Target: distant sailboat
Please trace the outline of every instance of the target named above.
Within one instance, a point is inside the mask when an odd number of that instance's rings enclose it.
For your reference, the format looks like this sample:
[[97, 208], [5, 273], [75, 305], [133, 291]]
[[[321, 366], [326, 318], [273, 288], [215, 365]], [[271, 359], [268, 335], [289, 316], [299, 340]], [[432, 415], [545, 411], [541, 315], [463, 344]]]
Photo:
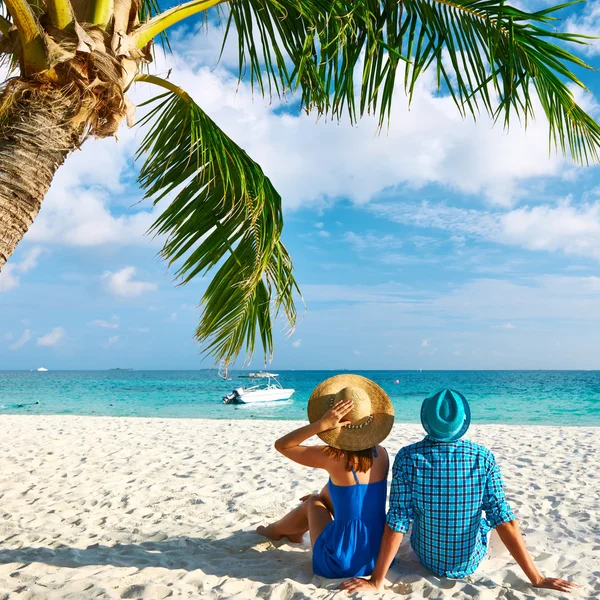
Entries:
[[225, 380], [229, 380], [232, 378], [229, 378], [228, 373], [228, 365], [226, 361], [225, 360], [221, 360], [219, 364], [218, 376], [223, 379]]

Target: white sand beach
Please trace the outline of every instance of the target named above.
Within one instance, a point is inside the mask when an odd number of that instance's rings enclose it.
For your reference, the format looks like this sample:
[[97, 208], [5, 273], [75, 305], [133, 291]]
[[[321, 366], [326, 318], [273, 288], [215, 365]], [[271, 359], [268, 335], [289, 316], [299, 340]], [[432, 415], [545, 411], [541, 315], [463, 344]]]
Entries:
[[[293, 464], [273, 451], [272, 442], [296, 424], [282, 421], [228, 421], [48, 416], [3, 416], [0, 444], [0, 598], [86, 599], [91, 598], [267, 598], [277, 600], [348, 597], [334, 589], [339, 582], [313, 576], [307, 535], [302, 545], [269, 541], [254, 534], [255, 525], [272, 520], [291, 508], [302, 494], [321, 489], [326, 475]], [[600, 598], [600, 504], [597, 497], [600, 478], [600, 429], [560, 427], [473, 426], [468, 437], [493, 449], [506, 480], [507, 494], [524, 531], [531, 552], [543, 575], [567, 577], [584, 586], [570, 598]], [[406, 558], [405, 544], [381, 597], [511, 599], [569, 597], [561, 593], [533, 590], [508, 556], [487, 561], [468, 581], [442, 580]], [[422, 437], [420, 426], [397, 423], [386, 445], [392, 455], [402, 446]]]

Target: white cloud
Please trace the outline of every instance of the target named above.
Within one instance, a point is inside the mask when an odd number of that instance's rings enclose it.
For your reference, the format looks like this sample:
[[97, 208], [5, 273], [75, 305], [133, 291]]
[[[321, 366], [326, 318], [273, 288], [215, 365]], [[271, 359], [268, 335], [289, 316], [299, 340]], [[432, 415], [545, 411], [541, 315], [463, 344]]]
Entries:
[[501, 326], [502, 329], [511, 330], [517, 329], [517, 326], [511, 323], [506, 323], [502, 325]]
[[526, 207], [515, 210], [503, 215], [500, 223], [501, 229], [501, 235], [507, 242], [520, 245], [529, 249], [554, 251], [559, 250], [567, 254], [572, 254], [600, 259], [600, 202], [575, 206], [567, 199], [556, 206], [544, 206]]
[[421, 343], [421, 347], [424, 348], [429, 346], [430, 344], [430, 340], [427, 339], [423, 339]]
[[388, 265], [399, 266], [417, 264], [434, 264], [442, 261], [442, 257], [438, 256], [429, 256], [429, 257], [418, 254], [385, 253], [381, 258], [381, 262]]
[[105, 328], [115, 329], [119, 327], [119, 324], [114, 322], [109, 322], [102, 320], [98, 319], [89, 323], [89, 325], [98, 327]]
[[517, 246], [531, 250], [558, 251], [568, 255], [576, 255], [600, 260], [600, 201], [589, 202], [575, 205], [570, 197], [552, 205], [548, 204], [522, 207], [506, 211], [496, 211], [467, 209], [425, 202], [420, 204], [398, 203], [374, 203], [369, 207], [374, 213], [398, 223], [448, 231], [464, 240], [465, 235], [471, 236], [503, 244]]
[[38, 263], [38, 257], [42, 254], [43, 250], [39, 247], [31, 248], [24, 258], [18, 265], [18, 270], [23, 273], [25, 273], [36, 267]]
[[436, 246], [438, 242], [435, 238], [433, 238], [426, 236], [419, 235], [415, 235], [410, 238], [410, 240], [415, 247], [419, 249], [422, 249], [427, 247]]
[[114, 336], [110, 336], [105, 347], [107, 348], [115, 344], [119, 341], [119, 336], [118, 335]]
[[20, 262], [11, 262], [5, 265], [0, 273], [0, 292], [7, 292], [19, 286], [20, 284], [20, 279], [19, 275], [24, 274], [35, 268], [37, 265], [39, 256], [44, 252], [40, 247], [33, 247], [28, 251]]
[[[329, 368], [335, 368], [336, 363], [329, 358], [342, 348], [387, 348], [391, 342], [394, 346], [387, 352], [366, 352], [360, 364], [363, 368], [411, 368], [560, 369], [597, 368], [594, 363], [598, 348], [597, 332], [600, 325], [600, 277], [582, 277], [547, 275], [517, 280], [483, 278], [442, 289], [420, 288], [403, 292], [400, 286], [362, 286], [351, 302], [338, 302], [339, 296], [351, 291], [353, 286], [346, 286], [344, 290], [326, 286], [320, 294], [312, 287], [310, 296], [327, 298], [327, 304], [309, 303], [310, 310], [302, 324], [303, 338], [318, 336], [322, 342], [311, 354], [312, 359]], [[494, 350], [503, 352], [505, 356], [502, 361], [492, 354]], [[516, 329], [503, 329], [502, 324], [514, 324]], [[428, 347], [421, 347], [423, 339], [431, 340]], [[556, 340], [561, 344], [559, 353], [555, 346]], [[335, 340], [329, 340], [335, 331]], [[360, 346], [354, 345], [358, 338]]]
[[358, 234], [352, 231], [348, 231], [344, 236], [344, 240], [351, 244], [356, 251], [363, 251], [369, 249], [383, 250], [396, 249], [401, 247], [404, 245], [404, 241], [392, 235], [383, 235], [372, 232], [365, 234]]
[[32, 333], [30, 329], [26, 329], [18, 340], [13, 344], [10, 347], [11, 350], [18, 350], [24, 346], [25, 344], [29, 342], [32, 336]]
[[194, 311], [198, 310], [198, 306], [196, 305], [194, 305], [185, 303], [180, 305], [180, 309], [182, 310], [189, 311]]
[[437, 295], [424, 310], [449, 317], [468, 318], [474, 320], [504, 321], [514, 325], [519, 320], [539, 321], [544, 320], [557, 320], [597, 322], [600, 318], [597, 308], [600, 302], [600, 277], [581, 277], [545, 275], [516, 282], [502, 279], [478, 279], [458, 287], [450, 293]]
[[149, 328], [145, 327], [131, 327], [133, 328], [129, 328], [129, 331], [136, 333], [147, 333], [150, 331]]
[[[561, 176], [572, 169], [567, 161], [555, 154], [548, 156], [548, 128], [541, 110], [537, 110], [538, 121], [531, 121], [526, 135], [516, 120], [509, 134], [483, 114], [476, 123], [461, 118], [452, 99], [437, 92], [434, 72], [427, 73], [421, 78], [409, 111], [400, 72], [389, 129], [377, 136], [377, 119], [365, 116], [355, 128], [346, 119], [340, 124], [323, 119], [315, 123], [315, 115], [289, 111], [284, 101], [274, 98], [270, 102], [254, 96], [250, 87], [222, 68], [196, 67], [190, 59], [207, 38], [185, 37], [186, 57], [177, 54], [166, 62], [158, 56], [157, 67], [158, 71], [172, 67], [171, 79], [186, 89], [218, 124], [262, 166], [280, 192], [286, 207], [330, 204], [333, 199], [343, 197], [357, 203], [367, 202], [384, 189], [404, 184], [415, 187], [438, 183], [468, 194], [483, 195], [496, 203], [508, 205], [527, 192], [521, 182], [533, 177]], [[147, 84], [141, 84], [138, 89], [147, 91]]]
[[[148, 246], [153, 243], [152, 238], [145, 234], [156, 217], [149, 211], [141, 210], [133, 214], [115, 216], [111, 213], [109, 194], [102, 190], [80, 188], [58, 179], [49, 192], [39, 216], [27, 234], [27, 239], [40, 243], [62, 244], [72, 246], [91, 247], [109, 244], [113, 246], [124, 245], [139, 245]], [[71, 164], [67, 163], [64, 168], [68, 169]], [[64, 179], [71, 173], [67, 170]], [[118, 172], [112, 175], [118, 177]], [[90, 162], [94, 162], [90, 155]]]
[[577, 33], [589, 36], [596, 39], [585, 40], [588, 45], [579, 47], [582, 52], [592, 55], [600, 53], [600, 42], [597, 38], [600, 27], [600, 0], [588, 0], [585, 4], [582, 10], [566, 21], [565, 29], [571, 33]]
[[324, 228], [324, 223], [322, 222], [316, 222], [315, 225], [316, 228], [320, 229]]
[[108, 271], [104, 273], [103, 277], [107, 291], [112, 295], [119, 297], [136, 297], [148, 292], [154, 291], [158, 288], [157, 284], [151, 282], [135, 281], [136, 268], [131, 265], [113, 273]]
[[405, 286], [394, 284], [364, 285], [309, 284], [302, 284], [301, 288], [307, 303], [318, 302], [363, 303], [375, 303], [379, 302], [388, 303], [399, 304], [403, 302], [413, 302], [413, 293]]
[[66, 332], [64, 328], [59, 326], [53, 329], [45, 335], [37, 339], [37, 345], [42, 346], [51, 347], [57, 345], [65, 336]]
[[15, 274], [15, 266], [9, 263], [2, 268], [4, 269], [0, 273], [0, 292], [7, 292], [15, 288], [19, 285], [19, 278]]
[[[466, 318], [470, 322], [482, 321], [496, 327], [509, 324], [517, 328], [519, 321], [563, 321], [600, 322], [600, 313], [597, 309], [600, 302], [600, 276], [582, 276], [544, 275], [520, 279], [516, 282], [498, 278], [479, 278], [456, 286], [450, 290], [411, 289], [397, 284], [366, 285], [362, 286], [302, 285], [308, 303], [321, 302], [331, 304], [328, 308], [313, 307], [312, 312], [327, 312], [331, 329], [335, 330], [342, 323], [360, 323], [361, 330], [372, 330], [375, 335], [397, 324], [402, 327], [424, 325], [438, 329], [443, 326], [450, 327], [452, 319], [456, 319], [462, 324]], [[431, 345], [431, 338], [420, 336], [417, 343]], [[367, 321], [363, 325], [361, 319], [368, 317]], [[372, 321], [378, 321], [378, 326], [372, 325]]]
[[296, 348], [300, 348], [302, 344], [302, 339], [298, 339], [291, 343], [292, 347]]

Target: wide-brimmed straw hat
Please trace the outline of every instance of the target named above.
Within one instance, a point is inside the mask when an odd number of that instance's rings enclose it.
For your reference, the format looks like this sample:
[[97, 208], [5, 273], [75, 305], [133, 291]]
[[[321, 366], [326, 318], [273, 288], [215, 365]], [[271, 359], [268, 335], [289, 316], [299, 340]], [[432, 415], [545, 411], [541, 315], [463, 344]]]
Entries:
[[392, 403], [389, 397], [382, 388], [372, 381], [362, 376], [351, 374], [343, 374], [329, 378], [317, 386], [310, 396], [307, 409], [309, 421], [314, 422], [321, 418], [333, 405], [342, 400], [351, 399], [354, 403], [351, 411], [345, 415], [343, 420], [351, 421], [351, 424], [317, 434], [323, 441], [330, 446], [340, 449], [352, 451], [364, 450], [373, 447], [385, 439], [391, 431], [394, 419], [394, 412]]

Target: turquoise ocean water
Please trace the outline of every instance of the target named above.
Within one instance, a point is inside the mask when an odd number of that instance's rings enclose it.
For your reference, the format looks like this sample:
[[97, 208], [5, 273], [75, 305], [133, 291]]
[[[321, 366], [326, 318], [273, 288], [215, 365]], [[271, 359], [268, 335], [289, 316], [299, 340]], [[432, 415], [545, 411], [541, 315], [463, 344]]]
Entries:
[[[315, 385], [336, 373], [329, 371], [280, 371], [280, 381], [284, 387], [291, 387], [297, 390], [290, 401], [260, 405], [222, 405], [222, 396], [234, 388], [254, 381], [238, 378], [238, 372], [231, 372], [232, 381], [222, 381], [215, 370], [204, 371], [57, 371], [51, 372], [0, 371], [0, 414], [56, 414], [233, 419], [305, 419], [307, 398]], [[444, 387], [451, 387], [464, 393], [470, 401], [474, 423], [600, 426], [600, 371], [365, 371], [358, 373], [374, 380], [388, 392], [394, 403], [397, 421], [419, 422], [420, 403], [427, 394]]]

